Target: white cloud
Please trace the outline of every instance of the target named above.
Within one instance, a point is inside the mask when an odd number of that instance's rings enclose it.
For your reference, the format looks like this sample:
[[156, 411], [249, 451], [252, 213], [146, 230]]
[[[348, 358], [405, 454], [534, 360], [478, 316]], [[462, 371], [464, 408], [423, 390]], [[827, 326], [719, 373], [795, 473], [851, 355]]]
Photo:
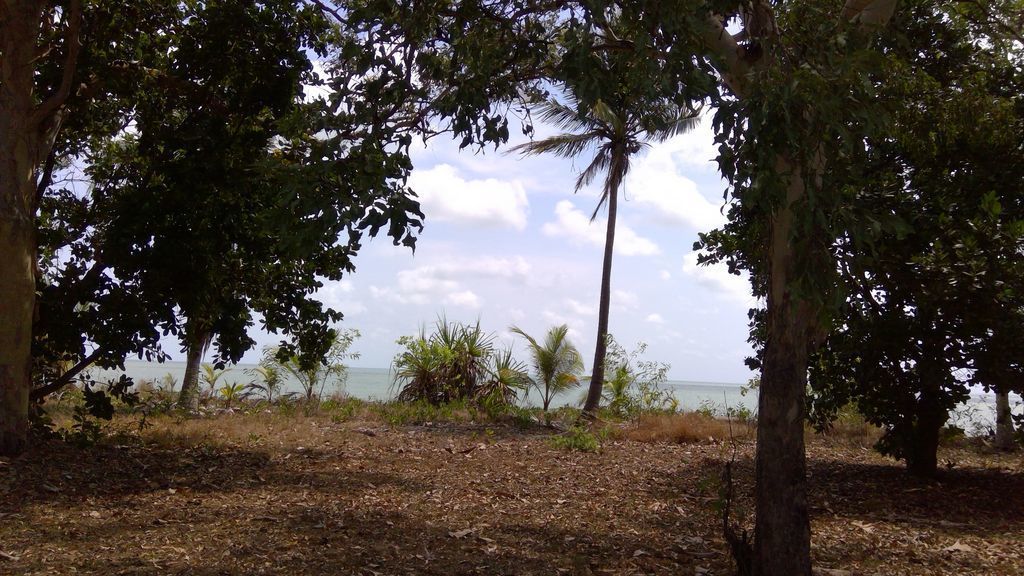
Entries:
[[723, 264], [716, 264], [708, 266], [698, 265], [698, 252], [690, 252], [684, 256], [682, 270], [684, 274], [696, 279], [699, 284], [720, 292], [729, 297], [748, 306], [752, 306], [757, 302], [752, 295], [748, 278], [746, 274], [740, 276], [729, 273], [727, 266]]
[[482, 300], [476, 293], [466, 287], [463, 283], [477, 279], [496, 279], [508, 283], [525, 283], [531, 272], [531, 266], [522, 256], [508, 258], [488, 257], [469, 259], [453, 259], [437, 264], [426, 264], [397, 272], [395, 285], [386, 287], [370, 286], [370, 292], [374, 298], [402, 304], [423, 305], [436, 302], [476, 309], [481, 307]]
[[[605, 220], [599, 219], [591, 223], [588, 216], [574, 207], [571, 201], [564, 200], [557, 203], [555, 209], [556, 221], [545, 223], [542, 229], [546, 235], [556, 237], [562, 236], [577, 244], [588, 244], [598, 246], [604, 246], [607, 225]], [[638, 235], [629, 227], [616, 222], [615, 252], [625, 256], [640, 255], [652, 255], [660, 253], [660, 248], [652, 241]]]
[[672, 277], [671, 273], [667, 270], [661, 270], [659, 274], [659, 275], [662, 280], [670, 280]]
[[566, 306], [571, 312], [578, 315], [591, 316], [597, 313], [594, 307], [586, 305], [574, 299], [566, 299]]
[[409, 185], [417, 193], [421, 207], [427, 218], [479, 226], [494, 226], [523, 230], [527, 223], [528, 201], [524, 188], [518, 180], [507, 182], [490, 178], [482, 180], [467, 180], [459, 176], [457, 169], [448, 164], [440, 164], [426, 170], [415, 170], [409, 178]]
[[671, 153], [672, 140], [653, 148], [647, 155], [636, 162], [634, 169], [627, 178], [624, 190], [627, 197], [648, 208], [657, 221], [670, 225], [684, 225], [700, 231], [707, 231], [720, 226], [726, 222], [726, 217], [720, 212], [720, 203], [710, 201], [699, 191], [696, 182], [679, 173], [679, 166]]
[[639, 300], [638, 296], [633, 292], [625, 290], [618, 289], [612, 290], [611, 297], [611, 301], [614, 306], [626, 309], [636, 308], [638, 306]]
[[468, 290], [448, 294], [444, 301], [446, 304], [475, 309], [479, 309], [481, 305], [479, 297], [473, 292]]
[[663, 324], [666, 322], [661, 315], [656, 313], [650, 313], [645, 319], [647, 322], [655, 324]]
[[718, 155], [713, 140], [711, 121], [706, 117], [692, 132], [675, 137], [665, 142], [653, 145], [646, 154], [636, 160], [625, 182], [624, 190], [626, 197], [632, 199], [649, 209], [656, 220], [669, 225], [685, 225], [701, 231], [707, 231], [722, 225], [726, 220], [721, 211], [722, 202], [718, 200], [719, 191], [714, 191], [712, 202], [701, 192], [695, 182], [683, 174], [693, 172], [695, 168], [709, 169], [712, 174], [715, 170], [714, 158]]
[[347, 279], [338, 281], [325, 281], [323, 287], [318, 290], [315, 297], [326, 306], [343, 313], [346, 316], [354, 316], [367, 312], [367, 307], [360, 300], [352, 298], [355, 290], [353, 283]]

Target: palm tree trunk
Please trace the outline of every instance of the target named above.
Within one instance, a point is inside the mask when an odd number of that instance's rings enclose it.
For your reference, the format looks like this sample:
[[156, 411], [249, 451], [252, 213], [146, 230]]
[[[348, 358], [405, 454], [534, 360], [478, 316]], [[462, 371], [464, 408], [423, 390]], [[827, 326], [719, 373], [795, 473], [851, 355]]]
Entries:
[[609, 188], [608, 201], [608, 217], [604, 252], [598, 321], [598, 328], [592, 375], [586, 401], [583, 410], [582, 417], [592, 419], [596, 414], [601, 397], [605, 375], [605, 360], [607, 348], [608, 325], [610, 304], [610, 287], [617, 209], [618, 182], [622, 177], [614, 176], [615, 180]]

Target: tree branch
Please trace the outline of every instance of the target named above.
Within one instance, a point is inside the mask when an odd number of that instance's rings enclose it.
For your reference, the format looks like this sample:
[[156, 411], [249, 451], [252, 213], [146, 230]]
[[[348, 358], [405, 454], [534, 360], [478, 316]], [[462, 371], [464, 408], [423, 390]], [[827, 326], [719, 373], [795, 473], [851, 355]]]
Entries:
[[70, 13], [68, 17], [67, 27], [65, 35], [65, 42], [66, 50], [61, 82], [57, 90], [36, 107], [32, 115], [33, 124], [40, 124], [63, 105], [66, 101], [70, 94], [81, 46], [80, 37], [82, 18], [82, 0], [71, 0]]
[[867, 27], [881, 27], [888, 23], [894, 13], [897, 0], [847, 0], [841, 13], [841, 21], [855, 22]]
[[103, 347], [98, 347], [92, 353], [88, 355], [52, 382], [41, 387], [31, 390], [30, 395], [30, 401], [38, 401], [68, 385], [76, 376], [98, 359], [104, 351]]
[[38, 183], [33, 208], [33, 214], [39, 206], [46, 191], [53, 182], [53, 174], [56, 162], [56, 154], [51, 147], [41, 171], [41, 176]]
[[721, 17], [714, 14], [709, 13], [706, 18], [704, 27], [701, 32], [702, 38], [707, 46], [720, 63], [719, 71], [726, 86], [739, 98], [743, 98], [747, 92], [747, 83], [746, 78], [750, 71], [750, 63], [745, 59], [746, 51], [726, 29]]

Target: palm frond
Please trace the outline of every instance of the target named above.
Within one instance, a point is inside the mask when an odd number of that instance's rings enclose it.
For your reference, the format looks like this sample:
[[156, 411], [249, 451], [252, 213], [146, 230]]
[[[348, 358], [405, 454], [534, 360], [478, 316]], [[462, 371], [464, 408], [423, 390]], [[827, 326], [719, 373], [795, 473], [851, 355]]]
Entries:
[[603, 136], [594, 130], [579, 134], [566, 133], [553, 136], [540, 140], [525, 143], [512, 147], [509, 151], [531, 156], [550, 153], [565, 158], [572, 158], [579, 155], [600, 141]]
[[540, 120], [557, 127], [561, 130], [576, 132], [587, 131], [600, 127], [600, 120], [592, 116], [584, 116], [579, 113], [577, 101], [573, 98], [569, 98], [567, 104], [554, 99], [547, 100], [534, 107]]
[[694, 130], [700, 123], [699, 111], [675, 107], [670, 110], [665, 110], [663, 115], [656, 115], [650, 119], [650, 125], [645, 127], [644, 136], [646, 140], [660, 143], [674, 137]]
[[[578, 191], [591, 184], [598, 174], [606, 170], [611, 163], [611, 152], [608, 145], [603, 145], [587, 167], [581, 172], [577, 178], [574, 190]], [[599, 204], [604, 201], [603, 198]]]

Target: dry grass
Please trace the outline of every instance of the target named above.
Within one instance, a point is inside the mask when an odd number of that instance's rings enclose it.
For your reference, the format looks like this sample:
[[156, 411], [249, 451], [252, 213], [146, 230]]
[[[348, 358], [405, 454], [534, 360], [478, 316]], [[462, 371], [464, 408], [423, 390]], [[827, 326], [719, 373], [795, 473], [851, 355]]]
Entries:
[[809, 433], [814, 434], [821, 439], [827, 442], [841, 444], [846, 446], [862, 448], [871, 448], [881, 437], [883, 432], [881, 428], [866, 422], [862, 419], [857, 420], [851, 419], [841, 419], [834, 422], [830, 429], [817, 434], [810, 429]]
[[635, 425], [622, 429], [619, 433], [624, 437], [634, 441], [647, 442], [691, 443], [712, 440], [726, 440], [732, 438], [747, 439], [753, 437], [753, 427], [747, 424], [718, 419], [694, 412], [671, 414], [651, 414], [641, 416]]

